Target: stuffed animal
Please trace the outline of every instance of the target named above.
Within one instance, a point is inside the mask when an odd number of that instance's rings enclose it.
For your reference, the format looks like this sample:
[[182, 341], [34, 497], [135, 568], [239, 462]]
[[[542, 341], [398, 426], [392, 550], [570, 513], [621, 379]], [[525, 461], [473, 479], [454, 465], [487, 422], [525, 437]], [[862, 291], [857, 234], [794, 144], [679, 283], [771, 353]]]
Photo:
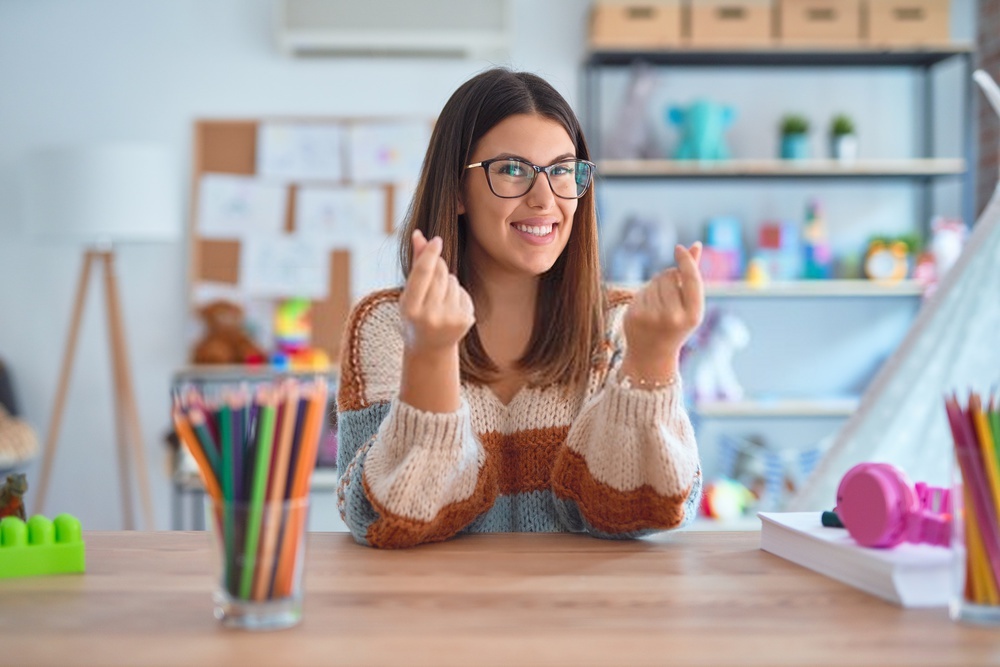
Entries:
[[208, 303], [199, 309], [199, 314], [205, 323], [206, 331], [202, 339], [198, 342], [193, 351], [193, 362], [197, 364], [229, 364], [262, 363], [266, 358], [265, 353], [244, 330], [243, 311], [239, 305], [225, 300], [219, 300]]
[[27, 489], [26, 475], [22, 473], [8, 475], [4, 484], [0, 486], [0, 518], [11, 516], [19, 517], [22, 521], [26, 520], [26, 514], [24, 506], [23, 497]]
[[685, 363], [690, 363], [694, 387], [694, 397], [696, 401], [731, 401], [743, 399], [744, 391], [736, 376], [732, 366], [732, 359], [737, 350], [744, 348], [749, 344], [750, 334], [746, 324], [734, 314], [717, 311], [711, 311], [702, 325], [704, 341], [698, 347], [697, 353], [689, 360], [685, 358]]
[[33, 429], [24, 421], [10, 414], [4, 407], [0, 404], [0, 468], [11, 468], [31, 460], [36, 456], [39, 448], [37, 437]]
[[967, 228], [961, 220], [944, 218], [939, 216], [932, 221], [932, 236], [927, 248], [917, 257], [913, 277], [924, 287], [924, 296], [929, 297], [934, 293], [943, 277], [956, 262], [962, 251], [968, 232]]
[[673, 157], [679, 160], [729, 160], [730, 154], [726, 144], [724, 134], [735, 118], [735, 110], [731, 107], [722, 105], [706, 100], [696, 100], [688, 108], [671, 107], [668, 112], [669, 120], [680, 128], [680, 142]]

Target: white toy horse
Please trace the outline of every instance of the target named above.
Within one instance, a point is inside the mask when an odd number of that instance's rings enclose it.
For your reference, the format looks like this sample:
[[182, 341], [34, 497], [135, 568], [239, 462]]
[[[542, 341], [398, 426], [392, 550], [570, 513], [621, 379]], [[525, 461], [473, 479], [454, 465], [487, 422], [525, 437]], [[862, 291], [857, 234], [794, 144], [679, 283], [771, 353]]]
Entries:
[[745, 393], [736, 376], [732, 366], [732, 359], [737, 350], [747, 347], [750, 340], [750, 333], [745, 323], [734, 314], [715, 312], [709, 314], [702, 326], [706, 328], [690, 363], [690, 371], [694, 386], [694, 397], [696, 401], [741, 400]]

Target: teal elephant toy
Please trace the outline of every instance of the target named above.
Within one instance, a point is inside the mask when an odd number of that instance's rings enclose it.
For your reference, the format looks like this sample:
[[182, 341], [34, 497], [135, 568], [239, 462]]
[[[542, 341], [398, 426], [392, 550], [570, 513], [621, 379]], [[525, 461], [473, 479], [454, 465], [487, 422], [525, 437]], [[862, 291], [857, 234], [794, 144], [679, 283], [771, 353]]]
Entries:
[[668, 112], [668, 120], [680, 128], [680, 141], [674, 155], [675, 160], [729, 160], [730, 154], [726, 145], [724, 133], [735, 120], [735, 112], [733, 108], [706, 100], [697, 100], [687, 107], [671, 107]]

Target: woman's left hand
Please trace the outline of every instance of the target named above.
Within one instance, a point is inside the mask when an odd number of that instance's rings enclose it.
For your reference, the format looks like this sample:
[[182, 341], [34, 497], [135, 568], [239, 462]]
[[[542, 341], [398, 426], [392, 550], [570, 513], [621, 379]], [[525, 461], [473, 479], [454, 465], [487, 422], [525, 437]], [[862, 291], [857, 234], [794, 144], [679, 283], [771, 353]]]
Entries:
[[624, 330], [627, 346], [627, 356], [634, 365], [651, 371], [668, 363], [675, 372], [678, 355], [683, 344], [702, 321], [704, 313], [704, 288], [698, 265], [702, 249], [701, 242], [696, 242], [688, 249], [681, 245], [675, 247], [676, 266], [665, 270], [655, 276], [641, 289], [637, 292], [624, 317]]

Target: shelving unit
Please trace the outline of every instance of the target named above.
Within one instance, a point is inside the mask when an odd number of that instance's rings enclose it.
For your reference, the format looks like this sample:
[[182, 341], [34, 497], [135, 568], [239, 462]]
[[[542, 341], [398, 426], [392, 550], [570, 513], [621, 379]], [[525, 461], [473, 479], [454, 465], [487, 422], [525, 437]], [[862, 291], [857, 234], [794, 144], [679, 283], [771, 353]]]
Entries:
[[[707, 299], [732, 298], [823, 298], [912, 297], [922, 295], [923, 286], [915, 280], [903, 280], [896, 282], [882, 282], [860, 279], [832, 279], [823, 280], [774, 281], [763, 285], [754, 285], [744, 281], [726, 282], [709, 282], [704, 286]], [[631, 284], [618, 284], [617, 287], [632, 290], [638, 289], [641, 285]]]
[[825, 159], [795, 160], [762, 159], [754, 160], [735, 159], [717, 162], [666, 160], [605, 160], [600, 163], [600, 174], [604, 179], [670, 178], [857, 178], [916, 179], [963, 175], [966, 171], [966, 160], [951, 158], [924, 158], [905, 160], [860, 160], [849, 163]]
[[696, 163], [667, 160], [601, 160], [598, 154], [598, 176], [603, 179], [669, 178], [678, 179], [703, 178], [857, 178], [916, 179], [924, 183], [920, 219], [926, 221], [933, 208], [931, 181], [940, 178], [959, 178], [963, 180], [962, 215], [967, 222], [975, 219], [973, 174], [967, 166], [974, 163], [973, 126], [968, 121], [963, 129], [963, 158], [933, 158], [934, 88], [933, 67], [947, 61], [958, 58], [964, 65], [963, 103], [966, 110], [972, 108], [972, 79], [974, 48], [971, 44], [957, 43], [945, 47], [914, 49], [881, 49], [859, 48], [818, 49], [786, 48], [707, 50], [703, 49], [681, 49], [657, 51], [594, 51], [584, 63], [583, 115], [587, 134], [593, 146], [599, 146], [600, 127], [601, 74], [603, 70], [626, 67], [641, 63], [662, 67], [815, 68], [851, 67], [867, 68], [882, 67], [915, 69], [923, 75], [920, 97], [923, 126], [920, 141], [920, 158], [909, 160], [860, 160], [850, 165], [828, 160], [783, 161], [779, 160], [732, 160], [713, 163]]
[[709, 418], [779, 417], [846, 417], [854, 412], [858, 405], [858, 397], [844, 397], [842, 398], [810, 399], [769, 399], [701, 402], [695, 405], [700, 417]]
[[[935, 209], [934, 193], [937, 183], [958, 182], [961, 188], [960, 209], [966, 221], [974, 220], [974, 179], [970, 167], [974, 164], [973, 127], [969, 119], [962, 124], [957, 157], [941, 157], [935, 153], [935, 68], [945, 62], [960, 63], [964, 82], [961, 95], [948, 101], [961, 106], [960, 117], [968, 119], [972, 107], [973, 46], [954, 43], [946, 47], [919, 49], [885, 49], [851, 48], [821, 49], [783, 48], [714, 50], [682, 49], [659, 51], [599, 51], [589, 54], [583, 69], [583, 116], [590, 145], [595, 147], [599, 178], [603, 189], [627, 182], [699, 185], [693, 196], [706, 196], [702, 183], [728, 184], [749, 182], [760, 188], [777, 182], [902, 184], [915, 190], [912, 227], [926, 232]], [[902, 68], [916, 73], [914, 109], [915, 124], [911, 158], [858, 159], [850, 162], [823, 159], [785, 160], [761, 158], [718, 161], [681, 161], [666, 159], [602, 159], [602, 117], [602, 74], [640, 63], [652, 66], [660, 73], [679, 68], [722, 68], [770, 71], [803, 67], [831, 71], [835, 68]], [[923, 293], [922, 285], [910, 279], [893, 283], [840, 279], [772, 282], [761, 287], [744, 282], [706, 283], [706, 297], [780, 322], [783, 345], [794, 339], [786, 333], [788, 327], [816, 325], [814, 321], [797, 323], [791, 307], [801, 304], [810, 315], [826, 308], [827, 299], [854, 314], [878, 312], [882, 300], [917, 300]], [[750, 424], [769, 424], [783, 433], [803, 423], [818, 431], [839, 423], [858, 409], [857, 386], [844, 387], [845, 395], [839, 395], [839, 388], [818, 389], [815, 397], [802, 396], [801, 387], [794, 397], [768, 391], [766, 400], [751, 393], [747, 400], [728, 402], [698, 402], [691, 409], [696, 429], [727, 435]], [[733, 523], [698, 520], [696, 529], [733, 529], [758, 521], [754, 516]], [[892, 307], [906, 312], [909, 306], [892, 301]], [[783, 379], [781, 367], [765, 368]], [[796, 371], [799, 381], [803, 375], [801, 357]], [[675, 83], [673, 94], [683, 98]]]

